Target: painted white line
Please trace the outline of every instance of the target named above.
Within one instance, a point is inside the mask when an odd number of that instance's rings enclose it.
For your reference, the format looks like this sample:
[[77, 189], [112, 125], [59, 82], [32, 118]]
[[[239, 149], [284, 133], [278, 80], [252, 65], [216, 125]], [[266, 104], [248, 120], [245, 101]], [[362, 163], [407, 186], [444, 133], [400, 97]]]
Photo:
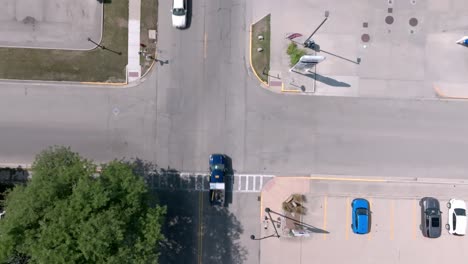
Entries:
[[249, 176], [246, 176], [246, 189], [248, 192], [249, 188]]
[[259, 191], [262, 189], [263, 185], [263, 176], [264, 175], [260, 176], [260, 180], [258, 192]]
[[241, 189], [242, 183], [242, 176], [239, 177], [238, 186], [238, 191], [242, 190]]

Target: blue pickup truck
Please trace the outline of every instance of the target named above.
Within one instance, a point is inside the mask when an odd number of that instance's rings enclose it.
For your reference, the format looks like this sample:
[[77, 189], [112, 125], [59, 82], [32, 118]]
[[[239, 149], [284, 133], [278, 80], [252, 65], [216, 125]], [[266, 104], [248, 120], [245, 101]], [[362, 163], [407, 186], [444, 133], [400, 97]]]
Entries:
[[227, 169], [226, 166], [226, 156], [222, 154], [211, 154], [209, 161], [210, 172], [209, 187], [209, 196], [211, 205], [224, 205], [225, 195], [225, 173]]

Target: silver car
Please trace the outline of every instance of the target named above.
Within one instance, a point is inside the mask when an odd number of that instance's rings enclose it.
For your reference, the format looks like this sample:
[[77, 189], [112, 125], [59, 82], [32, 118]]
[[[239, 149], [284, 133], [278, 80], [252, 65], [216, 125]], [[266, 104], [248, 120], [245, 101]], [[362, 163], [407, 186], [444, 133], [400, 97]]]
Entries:
[[431, 238], [436, 238], [440, 237], [441, 233], [441, 229], [442, 221], [441, 217], [440, 204], [438, 200], [434, 198], [430, 197], [426, 197], [421, 199], [420, 203], [421, 209], [421, 229], [424, 236]]

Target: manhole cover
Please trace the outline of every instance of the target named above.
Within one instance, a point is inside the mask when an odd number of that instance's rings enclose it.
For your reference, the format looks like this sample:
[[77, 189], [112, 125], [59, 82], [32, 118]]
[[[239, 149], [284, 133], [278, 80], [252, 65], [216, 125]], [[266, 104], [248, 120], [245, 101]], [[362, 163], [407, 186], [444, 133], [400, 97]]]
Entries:
[[364, 34], [361, 36], [361, 40], [364, 42], [369, 42], [370, 41], [370, 37], [369, 34]]
[[385, 22], [388, 24], [393, 24], [394, 20], [393, 16], [388, 16], [385, 18]]
[[419, 21], [415, 18], [411, 18], [409, 21], [409, 24], [414, 27], [417, 26], [418, 22]]
[[112, 111], [114, 115], [116, 115], [117, 116], [120, 112], [119, 108], [115, 107], [114, 107]]

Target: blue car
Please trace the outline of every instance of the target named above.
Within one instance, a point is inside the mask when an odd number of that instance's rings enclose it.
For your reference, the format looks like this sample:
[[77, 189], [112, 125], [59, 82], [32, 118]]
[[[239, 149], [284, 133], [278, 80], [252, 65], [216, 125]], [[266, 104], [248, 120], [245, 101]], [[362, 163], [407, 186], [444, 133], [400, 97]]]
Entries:
[[366, 199], [358, 198], [353, 200], [351, 205], [352, 207], [352, 224], [351, 226], [354, 233], [359, 234], [366, 234], [370, 232], [370, 207], [369, 203]]

